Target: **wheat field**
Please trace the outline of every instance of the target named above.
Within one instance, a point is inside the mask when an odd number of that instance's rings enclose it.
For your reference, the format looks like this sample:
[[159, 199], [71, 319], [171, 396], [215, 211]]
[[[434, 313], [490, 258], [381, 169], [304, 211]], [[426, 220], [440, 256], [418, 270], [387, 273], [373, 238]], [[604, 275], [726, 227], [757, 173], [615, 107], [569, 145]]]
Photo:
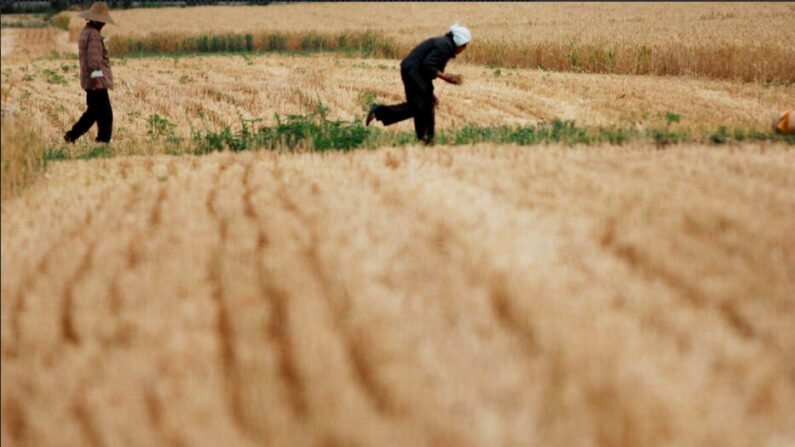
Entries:
[[[114, 130], [115, 146], [124, 153], [145, 154], [163, 150], [147, 135], [149, 119], [156, 114], [175, 124], [174, 133], [188, 139], [191, 130], [239, 124], [240, 118], [259, 119], [262, 126], [275, 123], [274, 115], [304, 114], [323, 103], [335, 119], [362, 120], [369, 105], [368, 99], [390, 104], [405, 100], [397, 60], [349, 58], [322, 54], [303, 57], [279, 55], [241, 56], [209, 56], [177, 59], [163, 58], [126, 59], [113, 66], [117, 84], [110, 94], [118, 122]], [[555, 73], [526, 69], [492, 69], [453, 60], [447, 70], [464, 75], [464, 86], [437, 85], [438, 106], [436, 123], [444, 129], [475, 123], [479, 125], [525, 125], [556, 119], [571, 120], [582, 125], [614, 125], [638, 129], [666, 127], [666, 113], [681, 114], [681, 120], [670, 128], [702, 135], [722, 127], [768, 131], [773, 116], [795, 104], [795, 85], [770, 85], [721, 80], [668, 78], [641, 76]], [[78, 72], [77, 61], [58, 59], [8, 63], [3, 68], [3, 106], [17, 108], [39, 127], [46, 141], [56, 142], [81, 114], [86, 95], [76, 87]], [[413, 129], [409, 121], [390, 128], [399, 131]]]
[[[537, 68], [544, 66], [552, 70], [695, 76], [761, 81], [770, 80], [791, 83], [795, 81], [795, 28], [791, 25], [795, 7], [792, 3], [590, 3], [391, 3], [388, 9], [376, 3], [353, 2], [349, 3], [278, 4], [261, 7], [164, 8], [153, 12], [146, 10], [114, 11], [120, 27], [108, 27], [106, 34], [111, 36], [111, 47], [121, 45], [127, 39], [154, 38], [160, 48], [169, 47], [187, 36], [228, 33], [263, 35], [274, 33], [321, 33], [340, 35], [372, 30], [395, 44], [397, 55], [404, 55], [418, 42], [428, 37], [443, 34], [452, 23], [459, 20], [472, 29], [474, 39], [470, 49], [460, 56], [465, 61], [488, 65]], [[70, 23], [71, 36], [74, 41], [85, 22], [75, 16]]]
[[183, 158], [155, 157], [63, 163], [49, 170], [50, 178], [2, 208], [3, 445], [102, 445], [122, 442], [138, 445], [670, 445], [783, 446], [795, 441], [795, 383], [792, 379], [795, 191], [795, 153], [783, 147], [751, 146], [726, 150], [695, 146], [659, 151], [652, 147], [528, 148], [484, 146], [459, 148], [410, 148], [332, 155], [260, 153]]
[[[59, 139], [84, 109], [74, 45], [67, 30], [2, 28], [2, 106], [15, 111], [2, 119], [3, 180], [0, 213], [0, 442], [5, 446], [212, 446], [667, 446], [788, 447], [795, 443], [795, 153], [791, 140], [766, 137], [772, 116], [795, 105], [795, 88], [791, 82], [744, 81], [735, 73], [665, 76], [490, 66], [474, 57], [451, 61], [447, 71], [464, 74], [463, 86], [437, 85], [439, 131], [476, 126], [527, 125], [566, 119], [581, 125], [684, 132], [692, 139], [665, 145], [644, 137], [619, 144], [540, 145], [484, 144], [382, 147], [341, 152], [258, 150], [191, 155], [192, 130], [250, 123], [273, 125], [288, 115], [309, 113], [322, 104], [334, 120], [361, 121], [370, 101], [398, 102], [403, 94], [397, 59], [336, 53], [191, 55], [116, 58], [111, 54], [116, 87], [111, 94], [115, 117], [113, 144], [95, 153], [90, 134], [72, 147]], [[760, 62], [771, 57], [758, 46], [792, 52], [770, 37], [792, 35], [786, 23], [791, 4], [398, 4], [379, 13], [370, 4], [319, 4], [111, 11], [123, 27], [106, 29], [113, 39], [141, 38], [164, 27], [183, 34], [260, 30], [345, 33], [361, 26], [410, 43], [459, 18], [483, 36], [509, 45], [558, 33], [564, 41], [580, 30], [584, 40], [612, 43], [631, 52], [642, 46], [677, 48], [703, 44]], [[720, 127], [763, 134], [756, 142], [699, 143]], [[178, 151], [152, 130], [155, 124], [182, 143]], [[411, 131], [410, 122], [385, 132]]]

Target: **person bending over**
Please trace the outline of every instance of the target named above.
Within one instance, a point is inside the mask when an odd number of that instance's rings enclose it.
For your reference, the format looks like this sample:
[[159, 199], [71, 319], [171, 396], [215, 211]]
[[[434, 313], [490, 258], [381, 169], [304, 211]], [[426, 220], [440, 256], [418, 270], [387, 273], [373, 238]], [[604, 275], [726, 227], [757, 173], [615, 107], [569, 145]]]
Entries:
[[467, 28], [455, 23], [445, 35], [428, 39], [416, 46], [401, 62], [401, 76], [405, 91], [406, 102], [393, 105], [383, 105], [373, 102], [366, 118], [366, 126], [375, 118], [387, 126], [410, 118], [414, 119], [415, 130], [418, 140], [426, 144], [432, 144], [434, 137], [434, 109], [438, 102], [432, 81], [437, 77], [451, 84], [461, 84], [461, 76], [443, 73], [449, 60], [464, 51], [471, 39], [471, 33]]

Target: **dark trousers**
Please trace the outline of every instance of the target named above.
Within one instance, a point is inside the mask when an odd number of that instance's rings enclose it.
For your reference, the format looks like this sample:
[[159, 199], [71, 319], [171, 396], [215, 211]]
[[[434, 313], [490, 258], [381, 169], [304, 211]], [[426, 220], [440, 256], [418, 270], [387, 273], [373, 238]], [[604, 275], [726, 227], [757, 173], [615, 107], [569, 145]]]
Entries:
[[393, 105], [378, 105], [374, 111], [375, 117], [386, 126], [411, 118], [414, 119], [415, 130], [418, 140], [429, 145], [433, 140], [435, 123], [434, 113], [433, 90], [432, 85], [423, 88], [417, 85], [410, 76], [402, 72], [401, 74], [406, 96], [406, 102]]
[[92, 125], [96, 122], [98, 127], [97, 142], [109, 142], [111, 138], [113, 119], [113, 114], [107, 89], [99, 90], [87, 90], [86, 95], [87, 109], [80, 118], [66, 134], [70, 140], [75, 140], [87, 132]]

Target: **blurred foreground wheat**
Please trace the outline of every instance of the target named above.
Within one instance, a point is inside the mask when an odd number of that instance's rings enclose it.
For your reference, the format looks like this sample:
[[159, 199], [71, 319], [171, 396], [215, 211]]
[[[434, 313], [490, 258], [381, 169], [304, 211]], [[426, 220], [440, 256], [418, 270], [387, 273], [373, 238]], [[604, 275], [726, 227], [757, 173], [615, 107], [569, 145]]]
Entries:
[[124, 440], [131, 445], [254, 445], [587, 446], [786, 446], [795, 442], [795, 382], [793, 371], [795, 293], [795, 152], [783, 146], [764, 144], [739, 147], [679, 146], [662, 151], [652, 146], [583, 148], [494, 146], [384, 149], [330, 154], [231, 153], [191, 157], [137, 157], [53, 163], [49, 180], [2, 207], [2, 445], [102, 445]]

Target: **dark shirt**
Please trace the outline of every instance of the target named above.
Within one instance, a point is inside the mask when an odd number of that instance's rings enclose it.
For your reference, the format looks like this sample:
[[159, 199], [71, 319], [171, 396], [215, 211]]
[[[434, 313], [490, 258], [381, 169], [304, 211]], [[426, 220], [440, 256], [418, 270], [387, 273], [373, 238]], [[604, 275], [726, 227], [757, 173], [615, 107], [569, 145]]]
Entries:
[[433, 90], [432, 82], [437, 76], [437, 72], [443, 72], [449, 60], [455, 57], [455, 45], [452, 37], [447, 35], [428, 39], [418, 45], [405, 57], [401, 63], [401, 69], [421, 90]]

